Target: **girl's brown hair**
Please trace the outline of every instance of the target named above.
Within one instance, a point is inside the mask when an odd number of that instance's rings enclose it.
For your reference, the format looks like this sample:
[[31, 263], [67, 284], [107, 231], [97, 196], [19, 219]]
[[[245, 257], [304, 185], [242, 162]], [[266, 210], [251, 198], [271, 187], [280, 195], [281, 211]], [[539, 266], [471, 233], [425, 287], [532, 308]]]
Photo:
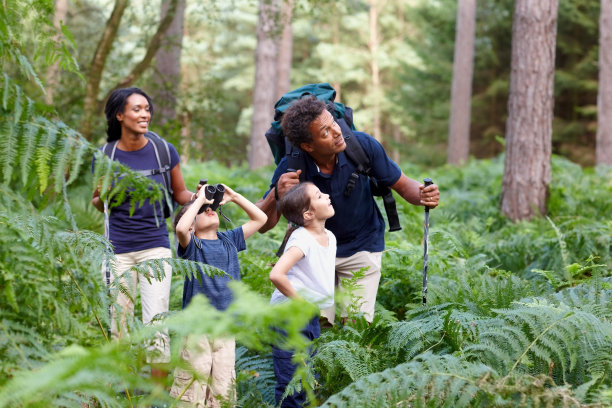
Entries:
[[283, 253], [287, 242], [292, 233], [299, 227], [304, 225], [304, 212], [308, 211], [311, 204], [307, 189], [309, 185], [315, 185], [310, 182], [303, 182], [291, 188], [281, 199], [279, 203], [279, 208], [284, 217], [291, 223], [288, 227], [284, 238], [280, 247], [276, 255], [280, 257]]

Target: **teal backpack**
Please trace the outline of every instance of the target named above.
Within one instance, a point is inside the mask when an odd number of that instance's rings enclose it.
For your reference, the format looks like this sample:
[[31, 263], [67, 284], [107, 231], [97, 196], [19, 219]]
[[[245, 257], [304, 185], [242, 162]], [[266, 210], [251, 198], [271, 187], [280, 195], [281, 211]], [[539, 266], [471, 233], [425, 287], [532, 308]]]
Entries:
[[336, 91], [329, 83], [319, 83], [306, 85], [286, 93], [276, 102], [274, 120], [265, 135], [274, 157], [275, 164], [278, 165], [282, 158], [286, 156], [289, 171], [302, 170], [302, 177], [305, 173], [306, 165], [305, 152], [290, 143], [283, 134], [281, 127], [281, 120], [284, 113], [291, 105], [295, 101], [307, 95], [312, 95], [326, 103], [328, 111], [332, 114], [336, 122], [340, 126], [346, 145], [345, 153], [347, 157], [356, 167], [348, 181], [344, 192], [345, 196], [350, 196], [361, 173], [369, 178], [371, 189], [373, 195], [382, 197], [389, 225], [389, 231], [401, 230], [394, 197], [390, 187], [381, 187], [372, 175], [370, 161], [358, 140], [354, 135], [353, 112], [351, 108], [335, 101]]

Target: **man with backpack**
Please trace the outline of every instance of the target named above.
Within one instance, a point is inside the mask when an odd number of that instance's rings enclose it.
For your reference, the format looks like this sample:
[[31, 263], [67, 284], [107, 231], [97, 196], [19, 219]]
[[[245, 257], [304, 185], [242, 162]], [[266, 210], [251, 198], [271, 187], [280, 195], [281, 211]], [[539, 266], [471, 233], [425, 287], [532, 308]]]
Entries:
[[[399, 167], [386, 154], [381, 144], [369, 135], [346, 128], [346, 124], [330, 113], [334, 108], [313, 95], [306, 95], [294, 101], [282, 114], [281, 128], [284, 135], [301, 153], [289, 153], [278, 162], [269, 190], [257, 204], [268, 216], [268, 222], [260, 229], [262, 233], [274, 227], [280, 218], [277, 202], [292, 187], [302, 181], [312, 181], [323, 193], [329, 194], [337, 214], [327, 221], [326, 227], [334, 233], [337, 239], [336, 278], [338, 283], [341, 278], [351, 278], [354, 272], [366, 267], [365, 275], [358, 283], [363, 289], [357, 294], [363, 298], [360, 307], [367, 321], [372, 322], [378, 286], [381, 274], [381, 258], [384, 247], [385, 223], [373, 197], [373, 189], [370, 179], [375, 179], [378, 188], [390, 187], [408, 202], [414, 205], [423, 205], [433, 208], [438, 205], [439, 193], [437, 185], [433, 184], [426, 187], [404, 175]], [[360, 144], [368, 161], [368, 170], [362, 170], [363, 165], [347, 158], [348, 144]], [[303, 156], [303, 168], [291, 168], [287, 163], [299, 154]], [[334, 320], [334, 310], [327, 310], [322, 313], [332, 324]], [[352, 134], [350, 138], [343, 137], [343, 129]]]

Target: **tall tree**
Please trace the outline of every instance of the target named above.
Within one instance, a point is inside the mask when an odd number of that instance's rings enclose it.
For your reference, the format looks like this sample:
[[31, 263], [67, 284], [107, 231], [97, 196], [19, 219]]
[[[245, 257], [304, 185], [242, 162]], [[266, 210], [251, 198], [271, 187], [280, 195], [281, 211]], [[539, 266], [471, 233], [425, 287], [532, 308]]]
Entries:
[[529, 219], [538, 213], [546, 214], [546, 201], [551, 175], [551, 164], [550, 166], [553, 110], [553, 92], [558, 0], [516, 0], [515, 7], [512, 40], [512, 58], [508, 107], [508, 117], [506, 127], [506, 153], [501, 204], [502, 213], [513, 220]]
[[380, 75], [378, 61], [378, 48], [380, 40], [378, 30], [378, 17], [377, 0], [369, 0], [369, 40], [368, 44], [370, 52], [370, 59], [371, 79], [372, 89], [371, 96], [373, 104], [373, 126], [372, 135], [376, 140], [381, 141], [381, 122], [380, 118], [381, 106], [381, 94]]
[[282, 30], [278, 47], [277, 66], [276, 99], [280, 98], [285, 93], [290, 90], [291, 84], [292, 49], [293, 45], [292, 17], [294, 4], [294, 0], [284, 0], [282, 4], [281, 13], [281, 20]]
[[476, 0], [458, 0], [455, 43], [454, 52], [453, 76], [451, 94], [451, 110], [449, 128], [447, 159], [448, 164], [459, 165], [465, 163], [469, 159], [471, 102], [473, 70], [474, 44], [476, 12]]
[[255, 55], [255, 82], [253, 94], [253, 110], [249, 151], [248, 152], [249, 169], [257, 169], [272, 163], [272, 156], [265, 137], [265, 133], [273, 118], [273, 108], [274, 104], [277, 68], [277, 34], [279, 7], [279, 0], [259, 0], [259, 13], [257, 31], [257, 45]]
[[[60, 73], [59, 66], [59, 60], [55, 60], [47, 69], [46, 75], [47, 79], [47, 85], [45, 99], [46, 104], [53, 104], [56, 91], [59, 86], [59, 77]], [[65, 21], [67, 14], [68, 7], [67, 0], [56, 0], [54, 4], [53, 25], [56, 29], [57, 33], [54, 37], [57, 42], [60, 42], [62, 37], [61, 32], [61, 26]]]
[[601, 6], [599, 26], [600, 33], [599, 48], [599, 76], [598, 97], [597, 101], [598, 107], [598, 114], [596, 142], [596, 164], [612, 165], [612, 0], [601, 0]]
[[[152, 96], [155, 102], [156, 123], [163, 124], [176, 119], [176, 106], [181, 70], [181, 57], [183, 33], [184, 19], [186, 0], [178, 0], [175, 15], [163, 38], [162, 43], [155, 57], [155, 70], [156, 74], [153, 79], [157, 83], [152, 88]], [[161, 7], [161, 15], [163, 19], [166, 16], [173, 0], [163, 0]]]
[[105, 65], [118, 31], [124, 13], [129, 1], [125, 0], [116, 0], [112, 13], [107, 22], [89, 68], [86, 80], [86, 92], [80, 129], [81, 133], [85, 138], [90, 139], [94, 120], [101, 110], [103, 102], [114, 89], [131, 85], [137, 80], [150, 65], [153, 58], [160, 47], [162, 38], [173, 20], [177, 8], [178, 0], [170, 0], [167, 14], [161, 19], [156, 31], [149, 43], [145, 54], [140, 62], [134, 66], [130, 73], [122, 80], [110, 89], [102, 100], [98, 99], [100, 84]]

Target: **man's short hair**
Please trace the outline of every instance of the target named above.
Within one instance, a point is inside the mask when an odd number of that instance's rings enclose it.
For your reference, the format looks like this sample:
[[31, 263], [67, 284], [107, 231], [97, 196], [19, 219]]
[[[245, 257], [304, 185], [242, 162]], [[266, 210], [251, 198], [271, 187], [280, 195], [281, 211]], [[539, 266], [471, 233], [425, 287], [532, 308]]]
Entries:
[[310, 143], [314, 140], [309, 129], [310, 124], [326, 109], [325, 103], [319, 100], [314, 96], [310, 95], [302, 98], [294, 102], [285, 112], [282, 118], [281, 125], [283, 133], [294, 147], [299, 147], [303, 143]]

